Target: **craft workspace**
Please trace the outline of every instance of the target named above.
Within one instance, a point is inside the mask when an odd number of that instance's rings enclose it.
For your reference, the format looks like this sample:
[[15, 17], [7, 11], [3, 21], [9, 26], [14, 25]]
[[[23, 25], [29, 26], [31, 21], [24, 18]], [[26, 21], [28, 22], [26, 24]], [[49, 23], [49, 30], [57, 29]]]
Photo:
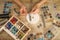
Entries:
[[0, 40], [60, 40], [60, 0], [0, 0]]

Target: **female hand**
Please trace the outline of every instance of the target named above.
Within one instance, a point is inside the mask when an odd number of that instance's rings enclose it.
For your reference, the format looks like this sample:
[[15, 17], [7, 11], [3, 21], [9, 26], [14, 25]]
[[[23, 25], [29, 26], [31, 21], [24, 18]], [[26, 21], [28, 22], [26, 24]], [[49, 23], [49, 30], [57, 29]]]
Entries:
[[26, 15], [27, 13], [27, 8], [25, 6], [21, 6], [21, 7], [20, 11], [21, 15]]
[[42, 5], [48, 0], [43, 0], [41, 1], [34, 6], [31, 12], [35, 13], [39, 13], [39, 10], [41, 6]]
[[35, 6], [34, 6], [31, 12], [32, 13], [39, 13], [40, 9], [39, 11], [39, 6], [37, 5]]

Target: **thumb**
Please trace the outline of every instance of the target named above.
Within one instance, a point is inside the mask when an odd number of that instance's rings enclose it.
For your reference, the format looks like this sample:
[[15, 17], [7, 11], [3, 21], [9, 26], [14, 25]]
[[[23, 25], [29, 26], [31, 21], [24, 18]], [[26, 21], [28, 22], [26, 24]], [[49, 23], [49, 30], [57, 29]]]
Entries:
[[24, 9], [20, 9], [20, 13], [22, 13], [22, 10]]

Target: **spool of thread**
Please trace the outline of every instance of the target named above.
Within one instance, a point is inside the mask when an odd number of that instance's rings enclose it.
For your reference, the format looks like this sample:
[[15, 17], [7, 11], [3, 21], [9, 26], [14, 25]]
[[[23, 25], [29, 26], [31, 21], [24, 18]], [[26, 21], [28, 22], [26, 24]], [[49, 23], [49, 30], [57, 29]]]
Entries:
[[10, 9], [12, 5], [12, 2], [8, 2], [10, 1], [6, 2], [5, 1], [4, 8], [3, 14], [4, 13], [5, 14], [9, 14], [11, 11], [11, 9]]
[[5, 16], [10, 14], [0, 14], [0, 16]]
[[9, 19], [2, 19], [4, 20], [0, 21], [0, 26], [4, 25], [8, 20]]
[[4, 6], [9, 7], [13, 6], [12, 5], [12, 2], [8, 2], [10, 1], [6, 2], [5, 2]]
[[9, 15], [10, 14], [0, 14], [0, 18], [10, 18]]
[[11, 10], [10, 8], [4, 8], [3, 14], [4, 12], [4, 14], [8, 14], [12, 11]]

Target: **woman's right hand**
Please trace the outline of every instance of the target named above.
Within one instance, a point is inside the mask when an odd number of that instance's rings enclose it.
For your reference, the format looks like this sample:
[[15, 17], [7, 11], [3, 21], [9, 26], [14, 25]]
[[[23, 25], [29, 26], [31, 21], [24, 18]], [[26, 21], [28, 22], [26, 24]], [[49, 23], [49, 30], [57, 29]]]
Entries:
[[27, 8], [23, 5], [22, 7], [21, 5], [20, 14], [22, 15], [26, 15], [27, 13]]

